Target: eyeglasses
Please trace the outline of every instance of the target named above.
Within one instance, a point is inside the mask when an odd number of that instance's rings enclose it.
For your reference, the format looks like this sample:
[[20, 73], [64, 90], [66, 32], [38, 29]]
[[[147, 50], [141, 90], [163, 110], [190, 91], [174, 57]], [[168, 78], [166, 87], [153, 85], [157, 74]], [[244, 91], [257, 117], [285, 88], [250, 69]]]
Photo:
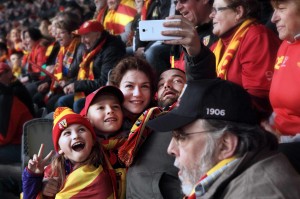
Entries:
[[177, 130], [178, 131], [173, 131], [172, 137], [174, 138], [177, 143], [177, 144], [186, 140], [187, 137], [194, 134], [205, 133], [212, 132], [215, 130], [209, 130], [201, 131], [197, 132], [187, 133], [183, 131]]
[[234, 7], [232, 6], [227, 6], [223, 7], [212, 7], [211, 14], [216, 14], [218, 12], [223, 11], [228, 9], [232, 9]]
[[189, 0], [175, 0], [174, 3], [176, 6], [177, 4], [178, 3], [183, 4], [187, 2]]

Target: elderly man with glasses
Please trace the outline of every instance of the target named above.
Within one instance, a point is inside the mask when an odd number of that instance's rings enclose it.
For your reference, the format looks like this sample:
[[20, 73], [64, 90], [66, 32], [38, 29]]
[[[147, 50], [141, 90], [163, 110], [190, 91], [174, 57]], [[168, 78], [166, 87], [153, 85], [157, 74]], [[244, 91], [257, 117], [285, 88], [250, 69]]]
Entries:
[[204, 198], [226, 198], [230, 199], [241, 198], [288, 198], [292, 199], [296, 198], [300, 198], [300, 188], [299, 190], [300, 177], [283, 154], [277, 152], [277, 141], [274, 135], [262, 129], [259, 125], [259, 121], [255, 111], [251, 103], [251, 98], [247, 92], [241, 87], [234, 83], [219, 79], [207, 80], [189, 81], [185, 90], [180, 98], [176, 108], [166, 114], [148, 122], [148, 126], [153, 129], [160, 132], [173, 130], [173, 137], [168, 148], [168, 153], [176, 157], [174, 164], [179, 170], [178, 174], [182, 184], [182, 189], [184, 193], [189, 199]]

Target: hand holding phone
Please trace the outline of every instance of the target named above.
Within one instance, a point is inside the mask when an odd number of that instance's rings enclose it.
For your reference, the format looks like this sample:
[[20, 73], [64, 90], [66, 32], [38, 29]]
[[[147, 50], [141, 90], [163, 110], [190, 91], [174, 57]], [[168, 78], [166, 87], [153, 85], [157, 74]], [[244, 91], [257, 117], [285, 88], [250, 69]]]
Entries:
[[169, 27], [164, 27], [163, 24], [164, 22], [169, 21], [179, 21], [179, 19], [173, 19], [169, 20], [143, 20], [139, 22], [139, 32], [140, 40], [143, 41], [161, 41], [168, 40], [179, 39], [182, 37], [174, 36], [165, 36], [161, 34], [162, 31], [169, 30], [179, 30], [179, 28]]

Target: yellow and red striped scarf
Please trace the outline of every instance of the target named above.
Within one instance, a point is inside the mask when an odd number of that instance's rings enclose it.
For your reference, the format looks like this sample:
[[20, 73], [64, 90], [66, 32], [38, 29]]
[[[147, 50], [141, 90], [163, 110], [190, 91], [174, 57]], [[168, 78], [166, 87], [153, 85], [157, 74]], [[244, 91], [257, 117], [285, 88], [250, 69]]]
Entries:
[[97, 168], [88, 164], [77, 169], [70, 174], [67, 178], [63, 188], [60, 192], [56, 194], [56, 199], [82, 198], [86, 198], [93, 199], [102, 198], [113, 199], [113, 192], [107, 193], [103, 195], [99, 193], [101, 188], [99, 185], [104, 183], [103, 182], [101, 183], [102, 178], [103, 171], [103, 167], [101, 165]]
[[132, 164], [134, 158], [140, 147], [152, 131], [146, 125], [149, 120], [154, 118], [161, 114], [162, 110], [158, 107], [154, 107], [144, 111], [144, 112], [137, 120], [131, 129], [130, 132], [128, 139], [120, 148], [118, 154], [119, 157], [122, 162], [128, 167]]
[[[106, 41], [106, 38], [104, 38], [98, 45], [95, 49], [88, 53], [83, 56], [83, 59], [79, 66], [80, 67], [79, 70], [77, 78], [77, 80], [94, 80], [93, 67], [93, 61], [92, 61], [95, 55], [99, 53], [101, 50]], [[84, 92], [76, 92], [74, 96], [74, 101], [76, 101], [80, 99], [85, 97], [85, 96]]]
[[47, 48], [45, 55], [45, 59], [47, 60], [51, 54], [54, 48], [56, 42], [52, 42]]
[[48, 98], [54, 93], [58, 86], [58, 82], [63, 79], [63, 73], [62, 75], [63, 68], [64, 66], [69, 68], [70, 66], [73, 61], [75, 53], [77, 47], [80, 43], [80, 39], [79, 37], [75, 37], [71, 42], [67, 48], [62, 46], [61, 46], [57, 56], [57, 60], [55, 66], [53, 74], [55, 78], [54, 80], [53, 78], [50, 87], [50, 89], [44, 100], [47, 102]]
[[219, 170], [226, 165], [236, 160], [236, 157], [230, 157], [232, 158], [228, 158], [223, 160], [216, 165], [212, 168], [203, 176], [202, 176], [193, 189], [190, 195], [186, 197], [183, 198], [185, 199], [196, 199], [195, 188], [199, 183], [200, 182], [208, 176], [214, 173]]
[[100, 9], [97, 13], [94, 14], [96, 14], [94, 18], [102, 24], [103, 24], [104, 18], [108, 7], [107, 6], [106, 4], [104, 7]]
[[151, 5], [152, 0], [144, 0], [143, 6], [141, 12], [141, 20], [146, 20], [147, 15], [147, 11], [149, 7], [150, 3]]
[[118, 35], [124, 32], [125, 31], [125, 27], [128, 23], [132, 21], [137, 12], [135, 6], [135, 2], [131, 0], [121, 0], [121, 1], [116, 10], [110, 9], [107, 13], [104, 20], [103, 25], [104, 25], [104, 29], [114, 35]]
[[[70, 173], [67, 177], [63, 189], [56, 194], [55, 199], [65, 199], [82, 198], [97, 199], [101, 198], [106, 199], [115, 199], [115, 198], [112, 186], [110, 191], [109, 189], [112, 185], [107, 182], [107, 187], [101, 187], [101, 185], [105, 184], [107, 180], [107, 172], [106, 174], [101, 165], [97, 168], [91, 165], [85, 165]], [[38, 193], [37, 199], [43, 199], [42, 193]], [[107, 190], [109, 191], [103, 191]]]
[[[122, 135], [118, 135], [104, 140], [101, 140], [101, 144], [103, 148], [107, 158], [108, 159], [112, 169], [116, 172], [115, 173], [117, 188], [118, 198], [122, 199], [126, 197], [126, 168], [122, 168], [119, 164], [118, 154], [118, 150], [124, 143], [127, 139], [127, 136]], [[119, 167], [121, 168], [116, 168]]]
[[248, 19], [243, 22], [235, 33], [228, 46], [224, 54], [223, 55], [221, 54], [223, 46], [222, 40], [220, 39], [219, 39], [217, 44], [213, 52], [214, 52], [216, 59], [216, 68], [217, 76], [221, 78], [222, 79], [227, 79], [227, 74], [228, 68], [239, 46], [241, 41], [244, 37], [248, 30], [249, 26], [253, 24], [255, 20], [251, 19]]
[[57, 61], [55, 65], [54, 71], [54, 75], [58, 81], [63, 79], [63, 75], [62, 73], [64, 65], [66, 67], [70, 67], [70, 66], [73, 61], [76, 49], [80, 42], [80, 38], [76, 37], [71, 41], [71, 42], [67, 48], [62, 46], [61, 46], [57, 56]]

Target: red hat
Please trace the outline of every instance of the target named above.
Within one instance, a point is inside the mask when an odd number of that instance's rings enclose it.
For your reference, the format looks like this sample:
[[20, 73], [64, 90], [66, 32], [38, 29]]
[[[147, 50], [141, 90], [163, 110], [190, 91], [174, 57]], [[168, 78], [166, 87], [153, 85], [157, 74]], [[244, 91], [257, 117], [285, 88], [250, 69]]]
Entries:
[[92, 126], [90, 122], [84, 117], [80, 115], [73, 112], [72, 109], [71, 109], [67, 107], [57, 107], [55, 111], [53, 117], [54, 120], [53, 125], [52, 137], [55, 150], [58, 152], [59, 148], [58, 141], [60, 137], [62, 131], [68, 127], [72, 124], [81, 124], [85, 126], [91, 133], [94, 139], [96, 140], [96, 135]]
[[95, 97], [105, 93], [109, 93], [117, 97], [120, 102], [120, 104], [122, 104], [124, 100], [124, 96], [121, 90], [118, 88], [114, 86], [112, 86], [108, 85], [110, 86], [105, 86], [101, 87], [87, 96], [86, 98], [85, 105], [81, 112], [79, 113], [83, 116], [86, 116], [88, 112], [88, 110], [90, 106], [95, 98]]
[[104, 29], [103, 25], [98, 21], [94, 20], [89, 20], [85, 22], [80, 26], [80, 28], [74, 31], [73, 32], [73, 33], [78, 35], [82, 35], [92, 32], [102, 32]]
[[3, 62], [0, 62], [0, 74], [1, 74], [9, 70], [11, 70], [10, 66], [7, 64]]

